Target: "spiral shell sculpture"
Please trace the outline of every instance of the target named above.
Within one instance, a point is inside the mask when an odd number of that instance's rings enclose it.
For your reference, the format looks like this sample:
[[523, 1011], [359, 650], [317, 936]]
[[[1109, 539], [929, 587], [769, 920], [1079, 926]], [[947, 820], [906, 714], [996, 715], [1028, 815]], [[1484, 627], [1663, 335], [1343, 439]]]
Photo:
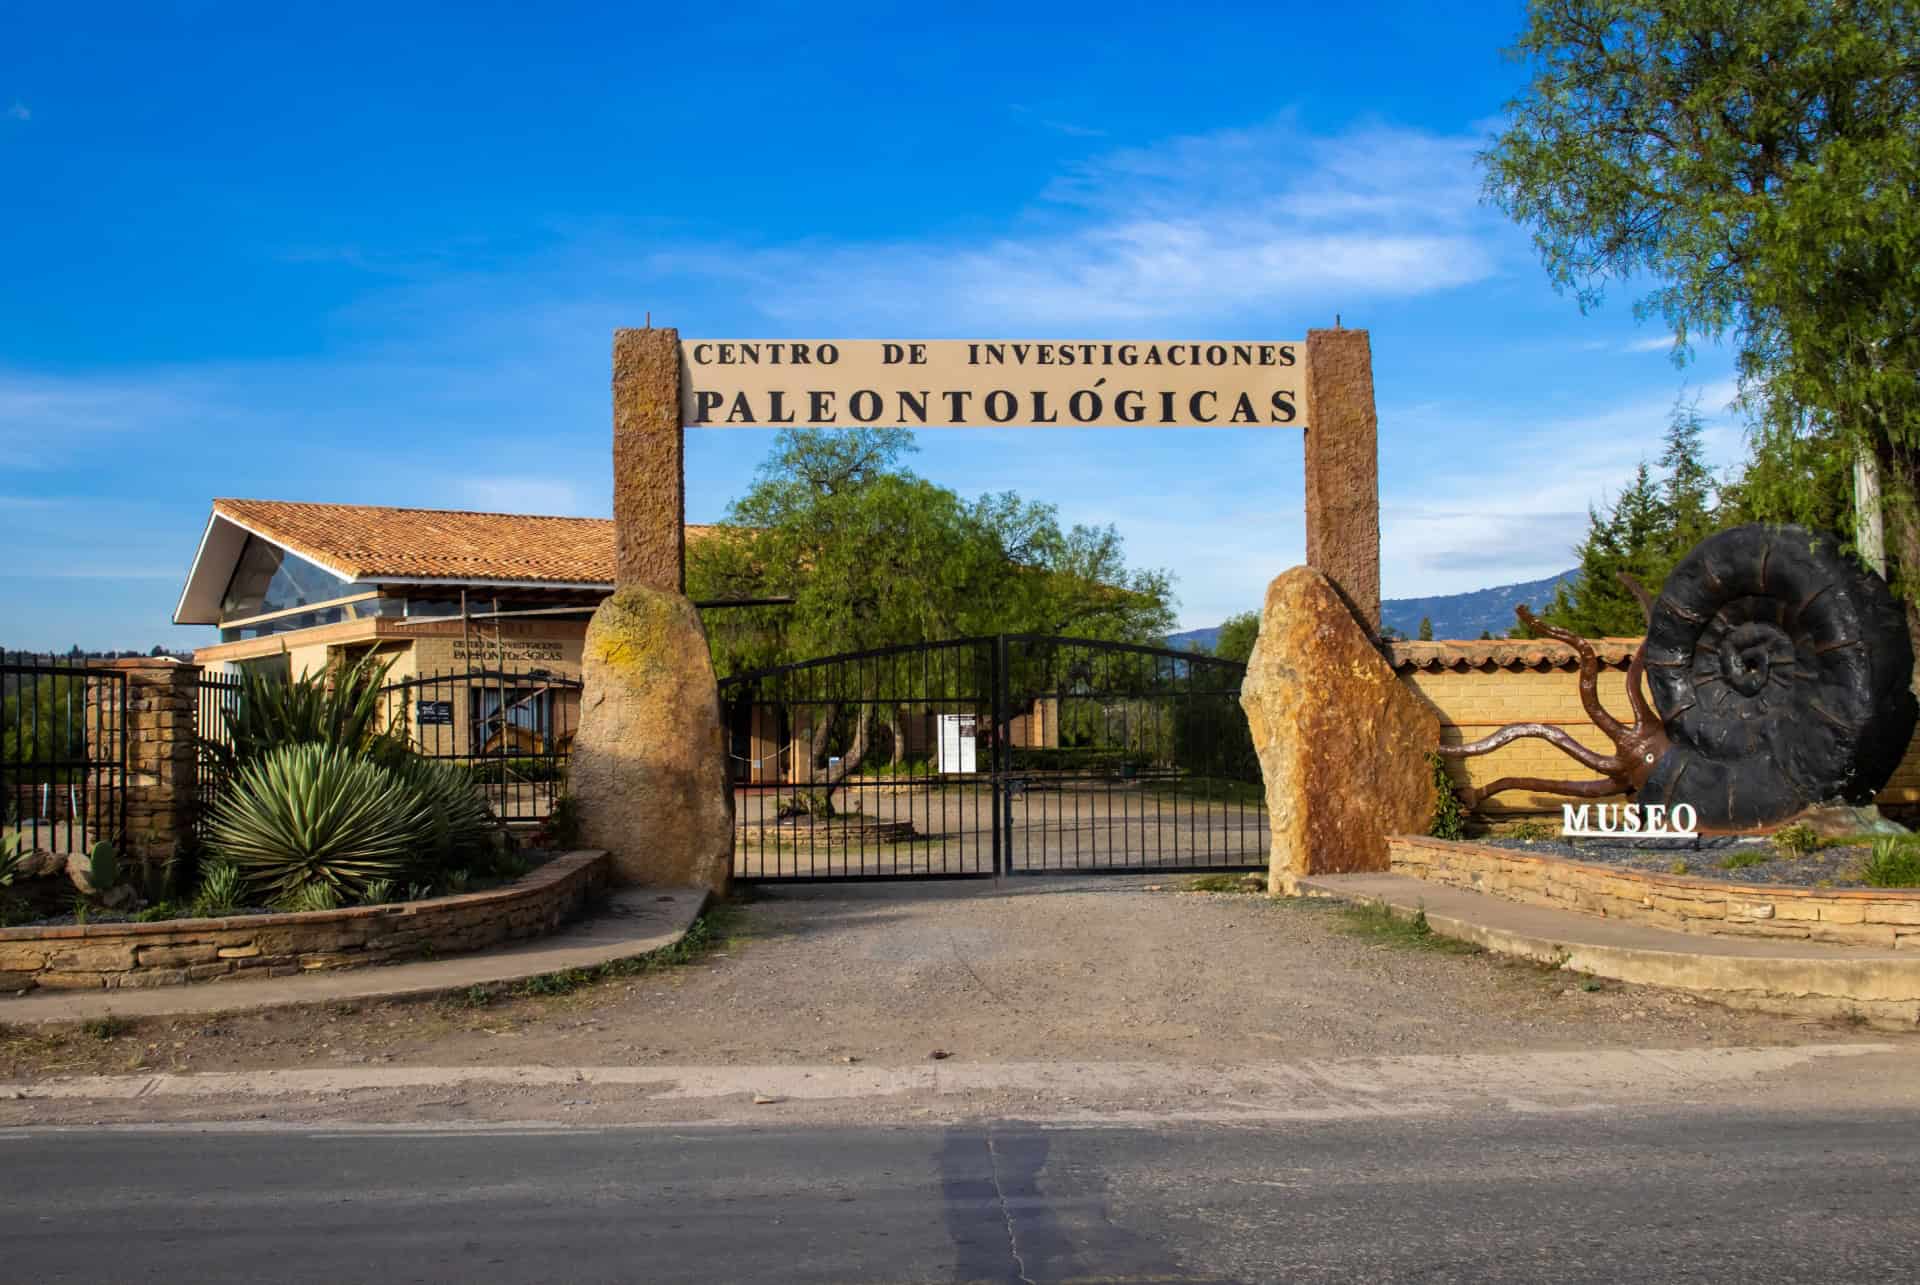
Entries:
[[1720, 532], [1699, 543], [1671, 572], [1657, 601], [1625, 574], [1647, 617], [1647, 633], [1628, 670], [1627, 693], [1635, 721], [1624, 726], [1601, 706], [1597, 693], [1598, 659], [1586, 640], [1539, 622], [1522, 606], [1518, 616], [1540, 633], [1570, 644], [1580, 656], [1580, 691], [1588, 716], [1616, 747], [1611, 755], [1590, 750], [1555, 726], [1512, 724], [1477, 742], [1439, 750], [1455, 759], [1485, 753], [1525, 736], [1547, 740], [1602, 776], [1585, 782], [1506, 777], [1462, 794], [1470, 807], [1501, 791], [1517, 788], [1587, 798], [1626, 792], [1645, 804], [1692, 805], [1703, 831], [1723, 833], [1767, 829], [1816, 804], [1870, 802], [1893, 774], [1911, 739], [1920, 709], [1912, 692], [1913, 654], [1903, 612], [1882, 580], [1843, 558], [1833, 537], [1790, 526], [1747, 525]]

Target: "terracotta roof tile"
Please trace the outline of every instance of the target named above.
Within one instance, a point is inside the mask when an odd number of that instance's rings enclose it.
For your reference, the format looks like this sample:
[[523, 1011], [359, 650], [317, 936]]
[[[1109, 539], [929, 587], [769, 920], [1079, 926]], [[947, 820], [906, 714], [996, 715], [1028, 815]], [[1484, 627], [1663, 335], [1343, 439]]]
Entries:
[[[1497, 639], [1469, 641], [1412, 641], [1388, 643], [1388, 655], [1396, 671], [1543, 668], [1576, 670], [1579, 658], [1571, 646], [1548, 639]], [[1603, 667], [1626, 670], [1641, 640], [1637, 638], [1607, 638], [1591, 640]]]
[[[410, 578], [462, 581], [528, 581], [611, 586], [615, 578], [615, 524], [609, 519], [565, 517], [239, 499], [216, 499], [213, 511], [355, 580]], [[691, 525], [686, 528], [689, 540], [702, 538], [720, 527]]]

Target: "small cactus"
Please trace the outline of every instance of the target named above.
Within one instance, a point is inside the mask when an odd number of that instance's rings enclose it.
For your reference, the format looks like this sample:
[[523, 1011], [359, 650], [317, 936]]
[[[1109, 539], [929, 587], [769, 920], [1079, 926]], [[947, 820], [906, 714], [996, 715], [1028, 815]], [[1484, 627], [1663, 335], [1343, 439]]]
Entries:
[[88, 851], [88, 880], [97, 892], [105, 892], [119, 882], [121, 873], [117, 850], [112, 842], [103, 840], [94, 844]]

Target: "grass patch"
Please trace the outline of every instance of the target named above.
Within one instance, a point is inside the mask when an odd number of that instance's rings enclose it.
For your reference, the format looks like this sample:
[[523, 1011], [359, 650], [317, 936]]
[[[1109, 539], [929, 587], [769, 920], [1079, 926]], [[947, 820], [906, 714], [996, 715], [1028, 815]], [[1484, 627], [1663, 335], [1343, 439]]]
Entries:
[[1265, 801], [1264, 785], [1221, 778], [1190, 778], [1192, 779], [1150, 781], [1141, 785], [1141, 792], [1152, 796], [1245, 806], [1262, 806]]
[[1732, 852], [1718, 862], [1719, 869], [1736, 870], [1760, 865], [1769, 861], [1769, 856], [1764, 852], [1753, 850]]
[[1221, 893], [1262, 894], [1266, 893], [1266, 878], [1259, 873], [1247, 872], [1243, 873], [1221, 873], [1196, 876], [1188, 881], [1184, 890], [1194, 892]]
[[80, 1026], [84, 1033], [102, 1041], [110, 1041], [131, 1031], [132, 1023], [127, 1020], [109, 1014], [101, 1017], [86, 1020]]
[[1823, 846], [1819, 836], [1812, 827], [1803, 823], [1798, 823], [1781, 828], [1771, 836], [1774, 847], [1782, 854], [1789, 857], [1802, 857], [1818, 850]]
[[1443, 953], [1469, 955], [1482, 953], [1479, 946], [1434, 932], [1422, 908], [1409, 918], [1399, 917], [1388, 907], [1375, 903], [1344, 906], [1340, 912], [1340, 929], [1350, 935], [1365, 938], [1381, 944]]
[[1882, 837], [1874, 841], [1870, 854], [1861, 867], [1860, 878], [1866, 885], [1884, 888], [1905, 888], [1920, 887], [1920, 843], [1909, 837]]

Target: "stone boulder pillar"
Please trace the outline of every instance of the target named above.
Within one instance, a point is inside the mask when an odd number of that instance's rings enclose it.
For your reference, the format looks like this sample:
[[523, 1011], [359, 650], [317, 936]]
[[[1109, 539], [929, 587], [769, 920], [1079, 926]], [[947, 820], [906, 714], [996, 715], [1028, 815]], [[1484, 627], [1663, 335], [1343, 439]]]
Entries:
[[1309, 567], [1295, 567], [1276, 577], [1267, 590], [1258, 640], [1251, 656], [1241, 696], [1262, 771], [1271, 830], [1269, 890], [1289, 894], [1301, 875], [1387, 870], [1387, 835], [1427, 831], [1437, 797], [1426, 755], [1440, 744], [1438, 716], [1400, 681], [1327, 577]]
[[627, 584], [605, 600], [592, 617], [584, 642], [582, 711], [572, 750], [569, 791], [579, 802], [585, 846], [608, 850], [617, 879], [632, 883], [704, 887], [723, 894], [731, 877], [733, 847], [733, 797], [727, 774], [727, 744], [706, 636], [693, 603], [677, 593]]

